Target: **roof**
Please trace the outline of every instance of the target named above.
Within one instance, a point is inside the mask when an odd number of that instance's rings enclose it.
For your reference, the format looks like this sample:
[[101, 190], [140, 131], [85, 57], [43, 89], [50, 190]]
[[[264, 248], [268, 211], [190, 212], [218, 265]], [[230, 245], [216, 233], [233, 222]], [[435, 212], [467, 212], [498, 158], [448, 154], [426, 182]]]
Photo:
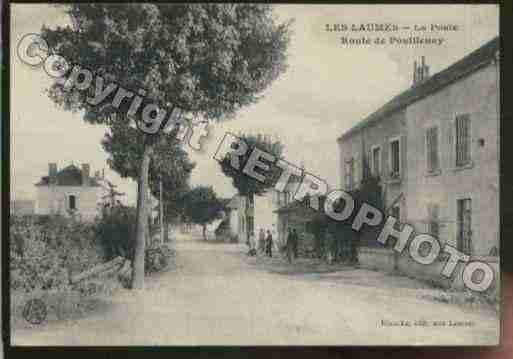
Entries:
[[[304, 214], [321, 213], [322, 211], [317, 210], [313, 209], [304, 199], [302, 200], [295, 200], [288, 204], [274, 211], [274, 213], [282, 214], [294, 212]], [[324, 208], [324, 203], [326, 199], [326, 196], [318, 196], [319, 204], [319, 208]]]
[[[72, 164], [59, 171], [56, 176], [57, 180], [56, 185], [61, 186], [82, 186], [82, 173], [81, 169], [76, 166]], [[43, 176], [40, 181], [35, 186], [49, 186], [49, 176]], [[89, 177], [90, 186], [100, 186], [97, 180], [93, 177]]]
[[445, 69], [428, 78], [428, 79], [404, 91], [395, 97], [380, 108], [340, 136], [337, 140], [341, 140], [383, 118], [392, 113], [402, 109], [415, 102], [443, 88], [453, 82], [487, 64], [494, 59], [499, 48], [499, 37], [496, 37], [485, 44]]

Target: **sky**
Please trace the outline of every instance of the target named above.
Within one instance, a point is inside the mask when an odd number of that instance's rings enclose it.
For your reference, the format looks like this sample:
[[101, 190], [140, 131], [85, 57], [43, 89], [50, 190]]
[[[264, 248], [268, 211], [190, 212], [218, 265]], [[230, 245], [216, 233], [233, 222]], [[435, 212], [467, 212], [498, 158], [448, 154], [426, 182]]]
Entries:
[[[219, 196], [228, 197], [236, 193], [229, 178], [224, 176], [213, 156], [225, 132], [270, 134], [285, 145], [283, 157], [291, 163], [304, 166], [306, 170], [324, 179], [335, 189], [340, 183], [339, 155], [337, 151], [336, 138], [399, 93], [411, 86], [413, 62], [424, 56], [432, 74], [440, 71], [498, 35], [498, 7], [493, 5], [277, 5], [275, 11], [278, 22], [294, 18], [292, 39], [288, 53], [288, 70], [266, 90], [259, 102], [244, 109], [233, 120], [211, 124], [209, 128], [210, 135], [199, 152], [186, 147], [192, 159], [197, 165], [191, 177], [192, 185], [212, 185]], [[16, 45], [24, 34], [40, 32], [42, 26], [69, 25], [70, 21], [60, 8], [45, 4], [11, 4], [11, 198], [16, 199], [35, 199], [35, 183], [48, 172], [48, 162], [57, 162], [60, 169], [70, 164], [90, 163], [92, 172], [105, 169], [106, 176], [127, 194], [127, 203], [135, 203], [136, 184], [132, 181], [122, 179], [106, 165], [107, 155], [99, 145], [106, 128], [84, 123], [80, 113], [70, 113], [57, 108], [44, 92], [51, 84], [50, 79], [42, 69], [32, 69], [14, 57]], [[350, 46], [341, 44], [340, 37], [345, 36], [358, 38], [366, 34], [354, 33], [329, 32], [325, 30], [326, 24], [389, 23], [412, 27], [416, 24], [455, 24], [459, 30], [435, 33], [417, 32], [418, 37], [445, 37], [443, 45], [378, 45]], [[411, 36], [411, 31], [403, 30], [397, 36], [406, 37]], [[369, 35], [390, 36], [382, 33]]]

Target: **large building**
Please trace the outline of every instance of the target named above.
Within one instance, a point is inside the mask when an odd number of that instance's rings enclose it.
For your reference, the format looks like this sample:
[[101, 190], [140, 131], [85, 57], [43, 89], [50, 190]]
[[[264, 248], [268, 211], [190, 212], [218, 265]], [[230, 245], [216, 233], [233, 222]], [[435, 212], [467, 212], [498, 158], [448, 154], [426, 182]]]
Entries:
[[61, 214], [66, 215], [73, 213], [86, 220], [94, 219], [98, 213], [99, 206], [104, 189], [101, 184], [101, 178], [98, 171], [94, 177], [90, 176], [90, 164], [83, 164], [80, 168], [72, 164], [59, 171], [56, 163], [49, 163], [49, 168], [48, 175], [42, 177], [40, 181], [36, 183], [37, 191], [37, 196], [35, 209], [35, 213], [39, 215]]
[[413, 85], [391, 100], [341, 136], [338, 140], [343, 189], [350, 190], [357, 188], [365, 172], [364, 167], [380, 179], [385, 207], [389, 213], [404, 223], [412, 224], [417, 232], [428, 232], [472, 257], [482, 257], [497, 256], [499, 251], [499, 128], [500, 122], [499, 39], [495, 38], [442, 71], [431, 76], [424, 59], [419, 63], [414, 63]]

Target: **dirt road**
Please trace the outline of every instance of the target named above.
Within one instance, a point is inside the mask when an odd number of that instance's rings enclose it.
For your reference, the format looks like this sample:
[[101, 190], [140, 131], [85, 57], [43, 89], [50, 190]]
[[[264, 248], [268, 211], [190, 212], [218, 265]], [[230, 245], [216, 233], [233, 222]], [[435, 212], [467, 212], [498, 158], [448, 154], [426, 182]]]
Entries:
[[[376, 272], [352, 269], [326, 274], [283, 274], [271, 273], [251, 263], [245, 255], [246, 248], [241, 245], [205, 243], [201, 241], [177, 241], [177, 269], [147, 279], [146, 288], [139, 292], [121, 291], [106, 300], [103, 310], [82, 320], [56, 323], [35, 329], [16, 330], [12, 335], [13, 345], [265, 345], [334, 345], [453, 344], [471, 344], [478, 345], [495, 344], [500, 323], [489, 313], [465, 311], [453, 305], [438, 303], [418, 298], [420, 292], [430, 290], [409, 279], [384, 275]], [[443, 321], [444, 325], [434, 326], [434, 321]]]

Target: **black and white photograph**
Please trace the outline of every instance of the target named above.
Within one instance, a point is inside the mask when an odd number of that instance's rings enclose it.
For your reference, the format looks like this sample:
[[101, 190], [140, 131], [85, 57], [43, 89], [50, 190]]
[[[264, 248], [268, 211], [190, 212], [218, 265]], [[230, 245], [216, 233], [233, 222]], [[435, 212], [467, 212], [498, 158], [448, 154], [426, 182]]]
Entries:
[[9, 189], [8, 228], [8, 281], [10, 340], [11, 346], [124, 346], [498, 346], [501, 342], [500, 148], [501, 112], [501, 45], [498, 4], [371, 4], [165, 3], [76, 3], [59, 4], [11, 3], [9, 7], [9, 46], [2, 53], [9, 56], [9, 113], [2, 111], [3, 121], [9, 121]]

